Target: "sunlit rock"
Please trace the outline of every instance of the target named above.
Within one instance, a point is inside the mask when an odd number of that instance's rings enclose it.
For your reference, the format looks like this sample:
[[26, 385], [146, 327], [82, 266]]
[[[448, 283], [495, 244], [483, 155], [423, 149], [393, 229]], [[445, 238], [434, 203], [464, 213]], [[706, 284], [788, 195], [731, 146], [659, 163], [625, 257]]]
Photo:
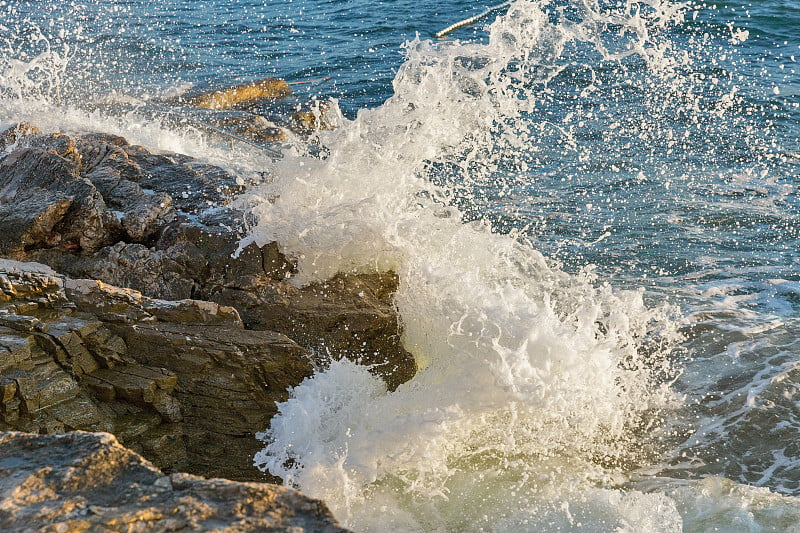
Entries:
[[120, 445], [114, 436], [104, 433], [75, 432], [64, 435], [38, 435], [15, 432], [0, 433], [0, 497], [3, 503], [0, 512], [0, 529], [7, 532], [40, 531], [146, 531], [150, 532], [234, 530], [240, 532], [270, 531], [299, 533], [303, 531], [325, 533], [344, 532], [323, 502], [311, 499], [294, 490], [269, 484], [233, 482], [221, 479], [207, 479], [187, 474], [165, 475], [145, 459]]
[[287, 389], [310, 375], [313, 367], [304, 350], [284, 335], [274, 332], [245, 330], [236, 309], [196, 300], [168, 301], [149, 298], [134, 290], [110, 286], [99, 281], [65, 279], [44, 265], [0, 260], [0, 380], [0, 430], [17, 430], [42, 433], [82, 430], [114, 432], [125, 445], [148, 457], [161, 468], [245, 480], [263, 479], [250, 460], [259, 447], [253, 433], [269, 423], [277, 402], [287, 399]]
[[220, 110], [229, 109], [237, 105], [261, 100], [274, 101], [290, 96], [292, 92], [286, 81], [276, 78], [267, 78], [246, 84], [205, 93], [185, 99], [186, 103], [200, 108]]

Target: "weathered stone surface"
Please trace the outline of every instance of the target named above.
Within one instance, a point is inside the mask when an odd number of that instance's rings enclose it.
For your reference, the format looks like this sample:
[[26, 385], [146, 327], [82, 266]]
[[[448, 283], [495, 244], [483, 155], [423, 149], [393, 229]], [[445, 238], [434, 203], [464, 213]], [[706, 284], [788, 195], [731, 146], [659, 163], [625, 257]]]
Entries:
[[52, 305], [65, 302], [66, 298], [62, 290], [63, 284], [62, 278], [52, 269], [46, 265], [22, 262], [6, 259], [0, 259], [0, 302], [6, 302], [15, 301], [17, 306], [32, 303], [46, 305]]
[[139, 244], [116, 243], [91, 257], [70, 259], [68, 264], [50, 261], [54, 266], [74, 276], [101, 279], [118, 286], [131, 287], [151, 296], [173, 300], [192, 298], [208, 300], [237, 309], [246, 327], [281, 332], [312, 348], [323, 346], [331, 353], [343, 355], [374, 366], [392, 389], [411, 378], [416, 370], [414, 359], [400, 344], [399, 327], [392, 300], [397, 281], [393, 274], [342, 275], [326, 282], [299, 289], [288, 282], [294, 266], [280, 253], [275, 243], [260, 248], [253, 244], [239, 251], [238, 233], [220, 227], [201, 226], [180, 220], [165, 227], [153, 249]]
[[72, 197], [62, 192], [55, 192], [36, 187], [18, 192], [12, 199], [0, 200], [0, 231], [3, 235], [0, 239], [0, 253], [11, 254], [40, 243], [50, 247], [61, 243], [62, 237], [59, 233], [54, 231], [55, 226], [63, 219], [72, 204]]
[[387, 383], [392, 390], [412, 377], [416, 370], [415, 359], [400, 345], [399, 326], [391, 298], [398, 282], [393, 274], [372, 274], [368, 275], [339, 275], [330, 280], [299, 289], [286, 282], [274, 283], [243, 291], [232, 287], [225, 287], [208, 298], [237, 308], [246, 324], [253, 328], [283, 332], [306, 346], [323, 348], [367, 365], [374, 365], [374, 369]]
[[0, 529], [10, 533], [36, 531], [195, 532], [199, 531], [276, 532], [301, 532], [336, 533], [343, 532], [323, 502], [310, 499], [291, 489], [268, 484], [235, 482], [219, 479], [207, 479], [186, 474], [165, 475], [137, 454], [121, 446], [112, 435], [104, 433], [73, 433], [43, 436], [14, 432], [0, 433]]
[[141, 175], [132, 177], [147, 194], [165, 193], [171, 197], [175, 208], [184, 213], [198, 214], [211, 208], [216, 208], [228, 204], [236, 194], [243, 192], [244, 187], [240, 180], [218, 167], [202, 163], [180, 154], [154, 154], [139, 146], [126, 144], [120, 146], [131, 162], [140, 169]]
[[261, 479], [252, 464], [242, 462], [242, 457], [251, 458], [261, 448], [254, 435], [260, 426], [265, 428], [276, 411], [275, 402], [287, 399], [286, 385], [290, 383], [298, 383], [311, 374], [311, 363], [301, 348], [284, 335], [265, 331], [235, 330], [222, 326], [167, 323], [158, 323], [123, 327], [118, 330], [128, 346], [129, 355], [144, 365], [167, 369], [177, 375], [176, 399], [180, 402], [187, 436], [187, 450], [192, 469], [213, 476], [224, 476], [233, 479]]
[[235, 308], [248, 328], [279, 331], [312, 348], [324, 346], [330, 353], [339, 354], [373, 365], [392, 389], [411, 378], [416, 370], [414, 359], [400, 344], [399, 326], [392, 301], [397, 282], [394, 274], [342, 275], [326, 282], [299, 289], [287, 282], [294, 268], [274, 243], [260, 248], [252, 244], [239, 251], [238, 235], [234, 232], [202, 227], [186, 222], [177, 222], [166, 227], [153, 249], [141, 245], [120, 243], [102, 250], [91, 258], [78, 259], [67, 265], [53, 264], [74, 276], [102, 279], [116, 285], [132, 287], [148, 295], [168, 299], [200, 298]]
[[[161, 468], [246, 480], [264, 479], [264, 475], [251, 464], [259, 445], [254, 433], [266, 427], [276, 410], [275, 403], [287, 399], [287, 390], [311, 374], [312, 365], [303, 349], [281, 333], [245, 330], [237, 310], [211, 302], [192, 300], [168, 301], [149, 298], [136, 291], [112, 286], [93, 280], [62, 279], [46, 266], [0, 259], [0, 284], [6, 299], [0, 308], [0, 428], [48, 433], [75, 429], [113, 431], [126, 445], [150, 458]], [[18, 302], [37, 302], [30, 315], [18, 313]]]
[[67, 279], [64, 284], [66, 297], [78, 309], [96, 315], [106, 322], [119, 322], [126, 323], [159, 321], [194, 324], [223, 325], [236, 329], [244, 328], [237, 309], [207, 301], [187, 299], [172, 301], [150, 298], [143, 295], [137, 290], [117, 287], [103, 282], [89, 279]]
[[27, 123], [21, 123], [19, 124], [13, 125], [0, 132], [0, 154], [4, 151], [9, 151], [18, 146], [21, 140], [28, 136], [40, 134], [41, 132], [37, 127]]
[[[112, 241], [113, 236], [118, 230], [119, 224], [113, 214], [109, 212], [101, 195], [89, 180], [79, 175], [76, 163], [46, 149], [31, 147], [17, 150], [0, 160], [0, 204], [7, 205], [0, 213], [0, 252], [10, 255], [32, 246], [49, 246], [56, 244], [68, 249], [95, 250]], [[7, 204], [24, 203], [25, 210], [17, 212]], [[29, 214], [29, 223], [19, 217], [24, 214]], [[37, 197], [41, 204], [36, 206]]]

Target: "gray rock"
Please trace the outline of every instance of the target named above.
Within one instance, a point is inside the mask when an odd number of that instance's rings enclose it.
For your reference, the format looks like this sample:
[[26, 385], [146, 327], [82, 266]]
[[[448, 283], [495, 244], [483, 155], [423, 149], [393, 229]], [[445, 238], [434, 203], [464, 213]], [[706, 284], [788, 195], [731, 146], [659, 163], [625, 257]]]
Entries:
[[[12, 204], [4, 209], [6, 216], [0, 220], [0, 249], [7, 253], [39, 245], [46, 246], [57, 242], [62, 248], [94, 251], [111, 242], [119, 227], [117, 219], [107, 208], [102, 196], [89, 180], [79, 175], [77, 164], [43, 148], [23, 148], [8, 155], [0, 161], [0, 204]], [[13, 215], [13, 203], [24, 203], [32, 218], [28, 224]], [[25, 245], [17, 241], [19, 231], [24, 231]], [[31, 194], [31, 190], [36, 191], [46, 190], [48, 194]], [[41, 206], [36, 208], [33, 204], [40, 195]]]
[[37, 127], [27, 123], [19, 123], [6, 128], [5, 130], [0, 131], [0, 155], [6, 151], [10, 151], [19, 146], [20, 141], [24, 140], [28, 136], [40, 134], [41, 132]]

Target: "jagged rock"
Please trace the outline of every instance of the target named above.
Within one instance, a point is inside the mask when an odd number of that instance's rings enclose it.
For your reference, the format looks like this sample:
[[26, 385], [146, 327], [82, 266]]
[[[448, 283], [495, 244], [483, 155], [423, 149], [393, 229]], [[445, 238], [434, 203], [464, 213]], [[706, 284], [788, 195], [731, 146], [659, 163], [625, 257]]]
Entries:
[[152, 296], [170, 300], [192, 298], [198, 291], [198, 279], [202, 278], [201, 274], [194, 275], [206, 268], [207, 260], [201, 255], [190, 257], [180, 257], [181, 262], [173, 259], [172, 255], [137, 243], [118, 242], [114, 245], [103, 248], [95, 254], [87, 256], [66, 255], [57, 250], [43, 250], [29, 254], [31, 258], [49, 264], [58, 270], [76, 278], [88, 278], [102, 280], [107, 283], [121, 287], [128, 287]]
[[252, 457], [259, 447], [254, 433], [266, 427], [276, 410], [276, 402], [287, 400], [287, 390], [311, 374], [312, 364], [301, 347], [279, 332], [245, 330], [237, 310], [211, 302], [192, 300], [168, 301], [149, 298], [134, 290], [115, 287], [95, 280], [63, 279], [46, 266], [0, 259], [0, 397], [0, 428], [47, 433], [74, 429], [112, 431], [123, 443], [154, 461], [161, 468], [246, 480], [264, 479], [264, 475], [252, 465]]
[[121, 446], [113, 436], [105, 433], [74, 433], [44, 436], [13, 432], [0, 433], [0, 529], [10, 533], [34, 531], [142, 531], [155, 532], [250, 531], [344, 533], [323, 502], [310, 499], [291, 489], [268, 484], [235, 482], [219, 479], [207, 479], [186, 474], [165, 475], [137, 454]]
[[72, 197], [62, 192], [50, 191], [36, 187], [20, 191], [11, 199], [0, 201], [0, 253], [11, 254], [40, 243], [50, 247], [61, 243], [61, 235], [54, 231], [55, 226], [63, 219], [72, 204]]
[[261, 247], [252, 244], [239, 251], [238, 234], [218, 226], [214, 229], [182, 221], [177, 221], [165, 228], [154, 248], [136, 244], [119, 243], [88, 257], [72, 259], [66, 264], [49, 261], [58, 268], [74, 276], [101, 279], [116, 285], [130, 287], [152, 296], [168, 299], [200, 298], [236, 308], [248, 328], [278, 331], [312, 348], [325, 347], [333, 355], [343, 355], [373, 366], [392, 389], [411, 378], [416, 370], [414, 358], [400, 344], [399, 328], [392, 300], [397, 281], [393, 274], [340, 275], [329, 281], [298, 289], [288, 282], [294, 267], [280, 252], [274, 243]]
[[0, 291], [0, 303], [14, 302], [18, 313], [21, 307], [27, 308], [29, 303], [34, 306], [62, 303], [67, 301], [62, 291], [63, 285], [62, 279], [52, 268], [41, 264], [21, 262], [7, 259], [0, 259]]
[[211, 302], [187, 299], [176, 301], [170, 301], [150, 298], [142, 295], [139, 291], [117, 287], [95, 280], [85, 279], [73, 280], [68, 278], [64, 284], [67, 297], [79, 310], [95, 314], [106, 322], [126, 323], [162, 321], [188, 324], [223, 325], [233, 329], [243, 329], [243, 324], [236, 309]]
[[63, 133], [53, 133], [51, 134], [32, 134], [24, 138], [20, 145], [27, 147], [34, 147], [43, 149], [53, 154], [63, 158], [75, 164], [80, 169], [82, 165], [82, 158], [80, 153], [78, 152], [73, 138]]
[[27, 123], [20, 123], [11, 126], [0, 132], [0, 153], [4, 151], [9, 150], [18, 145], [19, 141], [25, 137], [42, 133], [37, 127]]
[[221, 168], [196, 161], [189, 157], [178, 154], [154, 154], [139, 146], [125, 144], [120, 146], [131, 162], [140, 169], [141, 175], [136, 180], [146, 193], [164, 193], [170, 196], [176, 209], [189, 214], [199, 214], [211, 208], [227, 205], [235, 195], [244, 191], [244, 186], [242, 182]]
[[234, 479], [259, 479], [252, 466], [242, 462], [241, 457], [250, 458], [260, 449], [254, 437], [255, 428], [267, 426], [270, 418], [276, 413], [275, 401], [286, 398], [286, 383], [298, 383], [311, 374], [311, 364], [297, 345], [284, 336], [276, 333], [242, 330], [237, 333], [222, 327], [158, 323], [126, 328], [121, 332], [132, 354], [142, 364], [170, 369], [179, 377], [175, 396], [181, 404], [187, 436], [187, 449], [194, 471], [202, 471], [206, 475], [223, 476]]
[[[0, 160], [0, 205], [6, 204], [0, 212], [0, 252], [9, 255], [39, 244], [47, 246], [56, 243], [68, 249], [76, 248], [91, 251], [110, 243], [119, 224], [113, 214], [109, 212], [102, 197], [89, 180], [78, 175], [78, 164], [45, 149], [31, 147], [15, 151]], [[16, 211], [14, 204], [19, 203], [25, 204], [25, 211]], [[24, 212], [30, 214], [29, 222], [20, 218]], [[37, 196], [42, 201], [36, 206]]]
[[268, 120], [263, 116], [247, 113], [239, 115], [231, 115], [213, 118], [209, 120], [215, 126], [239, 136], [261, 143], [272, 143], [287, 141], [287, 136], [286, 132], [274, 123]]
[[162, 226], [175, 217], [172, 197], [164, 192], [146, 192], [139, 183], [146, 177], [140, 165], [131, 159], [123, 148], [128, 145], [123, 138], [93, 136], [79, 139], [78, 146], [84, 162], [83, 174], [93, 183], [110, 207], [114, 208], [129, 240], [140, 241], [148, 239]]
[[[373, 366], [392, 389], [414, 375], [414, 359], [400, 344], [400, 330], [392, 300], [397, 281], [393, 274], [345, 275], [301, 289], [288, 283], [295, 269], [275, 244], [239, 248], [245, 221], [242, 213], [226, 205], [244, 186], [227, 172], [176, 154], [155, 154], [115, 136], [100, 134], [73, 136], [32, 134], [15, 137], [13, 152], [0, 157], [0, 198], [8, 199], [6, 212], [0, 201], [0, 254], [44, 262], [53, 267], [0, 261], [0, 401], [0, 429], [48, 432], [76, 429], [113, 431], [127, 446], [154, 461], [162, 469], [261, 481], [265, 476], [252, 465], [251, 457], [260, 446], [253, 434], [267, 427], [277, 402], [287, 400], [288, 390], [311, 374], [315, 363], [307, 353], [345, 356]], [[175, 386], [160, 387], [149, 371], [175, 377]]]
[[390, 300], [398, 285], [395, 274], [384, 274], [338, 275], [330, 280], [299, 289], [286, 282], [275, 282], [243, 290], [233, 287], [224, 287], [207, 297], [220, 303], [237, 308], [246, 324], [253, 328], [283, 332], [304, 345], [341, 355], [366, 365], [372, 365], [374, 371], [384, 379], [391, 390], [412, 378], [416, 370], [415, 359], [401, 346], [397, 316]]

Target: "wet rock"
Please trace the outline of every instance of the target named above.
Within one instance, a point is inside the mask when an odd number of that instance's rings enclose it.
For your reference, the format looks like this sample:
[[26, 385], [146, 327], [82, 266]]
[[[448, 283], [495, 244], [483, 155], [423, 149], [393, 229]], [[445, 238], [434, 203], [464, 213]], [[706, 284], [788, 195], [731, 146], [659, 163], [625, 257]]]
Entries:
[[82, 165], [82, 160], [81, 155], [78, 151], [73, 138], [63, 133], [54, 133], [50, 134], [40, 134], [30, 135], [24, 138], [21, 142], [21, 146], [40, 148], [69, 161], [75, 164], [79, 169]]
[[185, 103], [200, 108], [220, 110], [230, 109], [238, 105], [265, 100], [269, 101], [278, 100], [291, 95], [291, 90], [286, 81], [276, 78], [267, 78], [246, 84], [222, 89], [188, 97], [182, 99]]
[[193, 470], [209, 475], [238, 479], [260, 479], [253, 466], [244, 462], [242, 458], [251, 458], [260, 448], [254, 434], [260, 427], [267, 427], [271, 418], [276, 412], [275, 402], [287, 399], [286, 384], [298, 383], [311, 374], [311, 364], [300, 347], [285, 336], [274, 332], [242, 330], [235, 331], [225, 327], [188, 324], [156, 323], [138, 325], [118, 330], [125, 340], [131, 354], [143, 365], [168, 369], [178, 376], [178, 384], [175, 394], [183, 413], [189, 459]]
[[128, 287], [152, 296], [170, 300], [187, 299], [197, 294], [201, 272], [207, 268], [207, 259], [199, 254], [192, 257], [174, 257], [170, 254], [136, 243], [119, 242], [111, 246], [107, 247], [90, 256], [73, 256], [49, 250], [31, 254], [31, 258], [51, 265], [55, 268], [73, 277], [103, 280], [107, 283], [121, 287]]
[[[237, 309], [247, 328], [279, 331], [308, 347], [337, 356], [343, 355], [373, 366], [392, 389], [411, 378], [416, 370], [414, 358], [401, 346], [397, 316], [391, 299], [398, 281], [393, 274], [341, 275], [326, 282], [299, 289], [288, 283], [294, 268], [274, 243], [261, 247], [252, 244], [239, 251], [239, 234], [223, 224], [211, 227], [185, 221], [177, 221], [166, 227], [152, 249], [141, 245], [120, 243], [102, 250], [91, 258], [84, 258], [58, 267], [74, 276], [102, 279], [116, 285], [130, 287], [152, 296], [174, 300], [188, 298], [208, 300]], [[228, 211], [228, 223], [236, 227], [235, 212]]]
[[344, 357], [373, 367], [373, 371], [384, 379], [391, 390], [412, 378], [416, 371], [415, 359], [401, 346], [397, 316], [391, 299], [397, 287], [397, 278], [393, 273], [382, 274], [338, 275], [330, 280], [299, 289], [285, 281], [262, 285], [249, 290], [225, 287], [208, 297], [217, 302], [237, 308], [246, 324], [253, 328], [283, 332], [318, 353]]
[[195, 215], [212, 208], [227, 205], [238, 194], [245, 190], [242, 182], [221, 168], [196, 161], [188, 157], [177, 154], [154, 154], [141, 147], [129, 145], [123, 147], [130, 160], [137, 164], [143, 173], [138, 182], [147, 194], [164, 193], [170, 196], [176, 209], [186, 213]]
[[[247, 221], [229, 204], [244, 187], [238, 179], [223, 170], [177, 154], [154, 154], [117, 136], [98, 134], [72, 136], [31, 134], [18, 139], [13, 150], [0, 161], [0, 231], [0, 254], [50, 265], [0, 261], [0, 397], [0, 428], [48, 433], [75, 429], [113, 431], [123, 443], [168, 471], [180, 470], [243, 480], [262, 480], [264, 475], [252, 466], [252, 456], [260, 446], [253, 433], [267, 428], [276, 405], [323, 360], [312, 361], [308, 353], [350, 358], [370, 365], [394, 388], [415, 374], [414, 358], [401, 347], [399, 326], [392, 299], [398, 281], [393, 274], [345, 275], [300, 290], [289, 283], [295, 267], [274, 244], [238, 248]], [[175, 385], [161, 386], [156, 375], [174, 376]]]
[[106, 433], [74, 433], [42, 436], [16, 432], [0, 433], [0, 529], [7, 532], [48, 531], [110, 531], [187, 532], [233, 530], [240, 532], [258, 531], [339, 533], [343, 532], [323, 502], [310, 499], [291, 489], [268, 484], [235, 482], [219, 479], [207, 479], [186, 474], [165, 475], [142, 457], [120, 445], [114, 437]]
[[11, 126], [0, 132], [0, 152], [9, 151], [18, 145], [19, 141], [29, 136], [38, 134], [42, 132], [35, 126], [27, 123], [20, 123]]
[[[60, 244], [64, 248], [92, 251], [110, 243], [113, 235], [119, 225], [115, 217], [108, 210], [102, 196], [89, 180], [78, 175], [78, 164], [43, 148], [24, 148], [13, 152], [0, 160], [0, 205], [6, 204], [1, 212], [6, 214], [0, 221], [0, 235], [9, 235], [10, 239], [3, 238], [0, 250], [9, 255], [21, 251], [27, 246]], [[15, 216], [13, 206], [18, 202], [25, 205], [25, 209]], [[21, 218], [25, 213], [30, 215], [29, 220]], [[12, 240], [23, 238], [25, 244]], [[37, 208], [37, 197], [41, 200]]]
[[286, 132], [279, 126], [262, 116], [249, 113], [245, 114], [212, 118], [209, 121], [216, 126], [234, 134], [261, 143], [274, 143], [286, 141], [288, 137]]
[[331, 105], [325, 101], [314, 101], [300, 106], [291, 114], [290, 123], [290, 128], [294, 131], [302, 135], [309, 135], [317, 131], [334, 130], [337, 126], [337, 119], [334, 115]]
[[398, 281], [393, 274], [341, 275], [329, 281], [298, 289], [288, 282], [294, 267], [280, 252], [274, 243], [263, 247], [252, 244], [238, 252], [238, 235], [231, 231], [200, 226], [186, 222], [178, 222], [166, 228], [153, 249], [141, 245], [120, 243], [102, 250], [92, 257], [75, 260], [66, 265], [53, 265], [74, 276], [101, 279], [115, 285], [131, 287], [145, 294], [171, 300], [190, 298], [207, 300], [236, 309], [247, 328], [278, 331], [319, 352], [348, 357], [374, 367], [392, 389], [411, 378], [416, 370], [414, 358], [401, 346], [398, 323], [392, 299]]
[[128, 144], [121, 138], [94, 137], [79, 139], [78, 149], [84, 162], [83, 172], [102, 195], [107, 204], [112, 208], [129, 240], [140, 241], [148, 239], [162, 226], [170, 221], [175, 215], [171, 196], [165, 192], [147, 193], [138, 182], [145, 178], [145, 174], [139, 165], [120, 147]]

